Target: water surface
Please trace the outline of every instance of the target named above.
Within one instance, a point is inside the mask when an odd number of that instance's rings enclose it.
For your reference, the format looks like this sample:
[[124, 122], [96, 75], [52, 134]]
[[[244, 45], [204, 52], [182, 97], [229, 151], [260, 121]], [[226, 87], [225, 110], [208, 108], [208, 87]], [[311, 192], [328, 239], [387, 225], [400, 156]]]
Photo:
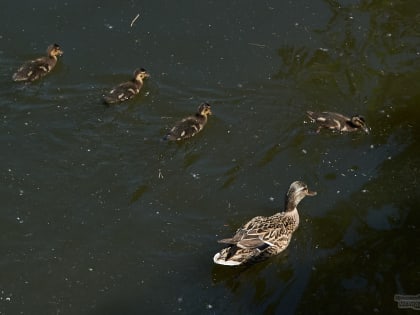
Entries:
[[[10, 314], [296, 314], [379, 313], [400, 314], [394, 294], [420, 294], [418, 189], [419, 165], [419, 8], [417, 1], [247, 1], [117, 2], [83, 1], [59, 2], [43, 0], [30, 5], [7, 0], [0, 3], [1, 159], [1, 239], [0, 314]], [[288, 249], [277, 257], [247, 269], [234, 269], [213, 265], [212, 256], [221, 248], [216, 239], [230, 236], [242, 224], [256, 215], [270, 215], [282, 209], [284, 194], [291, 182], [300, 179], [319, 195], [304, 200], [300, 206], [301, 223]], [[305, 118], [305, 110], [326, 110], [365, 115], [371, 134], [316, 134]], [[16, 84], [10, 78], [22, 61], [41, 55], [52, 41], [60, 44], [65, 52], [54, 71], [40, 83]], [[161, 138], [175, 121], [194, 112], [201, 101], [211, 102], [214, 113], [204, 131], [189, 142], [177, 144], [162, 142]], [[125, 80], [140, 66], [152, 74], [138, 98], [115, 107], [105, 107], [100, 99], [103, 90]]]

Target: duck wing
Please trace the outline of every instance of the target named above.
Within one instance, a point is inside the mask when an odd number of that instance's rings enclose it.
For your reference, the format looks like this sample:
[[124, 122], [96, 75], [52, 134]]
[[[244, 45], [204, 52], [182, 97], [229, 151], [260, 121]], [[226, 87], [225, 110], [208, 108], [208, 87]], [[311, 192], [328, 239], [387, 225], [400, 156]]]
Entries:
[[188, 138], [192, 137], [202, 130], [204, 125], [205, 121], [198, 118], [198, 117], [192, 116], [185, 118], [177, 123], [171, 129], [165, 137], [166, 140], [179, 140]]
[[32, 60], [25, 63], [13, 74], [12, 79], [15, 81], [33, 81], [38, 79], [42, 77], [48, 73], [55, 65], [54, 59], [46, 58], [47, 57], [42, 57], [35, 60]]
[[111, 104], [119, 102], [122, 102], [132, 98], [137, 94], [139, 93], [140, 89], [140, 88], [136, 83], [132, 82], [128, 81], [130, 82], [124, 82], [113, 88], [104, 95], [104, 100], [107, 104]]
[[232, 238], [223, 239], [218, 241], [220, 243], [234, 245], [240, 248], [247, 249], [259, 249], [261, 250], [269, 246], [275, 245], [276, 240], [280, 239], [283, 235], [287, 235], [288, 233], [286, 228], [282, 221], [277, 218], [273, 221], [273, 217], [264, 217], [260, 216], [254, 218], [237, 231]]
[[[246, 264], [251, 264], [260, 261], [277, 254], [287, 248], [291, 238], [291, 234], [288, 234], [283, 224], [277, 228], [268, 232], [263, 233], [256, 231], [239, 231], [233, 238], [220, 240], [219, 243], [229, 244], [229, 246], [216, 253], [213, 259], [214, 262], [221, 265], [236, 266]], [[237, 240], [238, 236], [242, 237], [238, 242]]]
[[259, 248], [265, 246], [267, 243], [263, 240], [262, 236], [264, 236], [262, 234], [255, 230], [245, 230], [241, 229], [237, 231], [237, 233], [231, 238], [224, 239], [217, 241], [220, 243], [234, 245], [240, 248], [247, 249]]

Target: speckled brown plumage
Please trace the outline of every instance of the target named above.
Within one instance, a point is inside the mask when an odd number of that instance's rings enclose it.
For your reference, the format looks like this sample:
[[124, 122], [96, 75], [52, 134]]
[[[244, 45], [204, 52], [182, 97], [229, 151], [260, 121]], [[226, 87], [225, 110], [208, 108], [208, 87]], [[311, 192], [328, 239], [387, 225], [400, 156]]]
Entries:
[[178, 122], [172, 127], [168, 133], [164, 138], [166, 140], [177, 141], [190, 138], [194, 136], [203, 129], [207, 122], [208, 116], [212, 114], [211, 107], [208, 103], [202, 103], [198, 108], [196, 114], [187, 117]]
[[134, 72], [132, 80], [122, 83], [116, 86], [104, 94], [103, 97], [105, 104], [109, 105], [118, 103], [123, 102], [132, 98], [139, 93], [143, 85], [144, 79], [150, 77], [149, 73], [145, 69], [141, 68]]
[[213, 259], [215, 263], [223, 265], [234, 266], [254, 263], [278, 254], [287, 247], [291, 239], [293, 233], [299, 225], [299, 215], [296, 207], [305, 196], [314, 196], [317, 192], [311, 192], [303, 182], [295, 181], [291, 185], [286, 195], [285, 206], [285, 211], [268, 217], [260, 216], [255, 217], [238, 229], [233, 237], [220, 240], [219, 243], [228, 244], [229, 246], [223, 249], [215, 255]]
[[55, 66], [57, 62], [57, 57], [62, 55], [63, 53], [59, 45], [54, 44], [47, 47], [47, 56], [45, 56], [32, 60], [26, 62], [13, 74], [12, 79], [15, 81], [27, 81], [31, 82], [37, 80], [41, 78], [51, 71]]
[[369, 130], [366, 124], [364, 117], [359, 115], [355, 115], [351, 117], [348, 117], [338, 113], [330, 112], [317, 112], [307, 111], [307, 115], [310, 120], [318, 124], [317, 133], [319, 133], [322, 128], [344, 132], [351, 132], [361, 130], [369, 134]]

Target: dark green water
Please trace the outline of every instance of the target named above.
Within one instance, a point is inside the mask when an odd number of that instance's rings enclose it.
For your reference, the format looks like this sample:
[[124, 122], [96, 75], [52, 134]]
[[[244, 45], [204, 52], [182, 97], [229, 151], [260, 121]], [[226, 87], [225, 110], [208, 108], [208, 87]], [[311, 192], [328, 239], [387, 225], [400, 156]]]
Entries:
[[[0, 147], [1, 206], [0, 219], [0, 314], [358, 314], [405, 314], [418, 312], [399, 309], [394, 294], [420, 294], [419, 134], [420, 100], [420, 3], [416, 0], [392, 1], [137, 1], [37, 1], [30, 4], [8, 0], [0, 2]], [[283, 208], [283, 195], [291, 182], [300, 179], [319, 195], [304, 200], [300, 206], [301, 224], [287, 250], [277, 257], [247, 269], [232, 269], [214, 265], [211, 258], [221, 247], [217, 239], [230, 236], [242, 223], [257, 215], [269, 215]], [[313, 125], [305, 123], [305, 110], [326, 110], [365, 115], [371, 134], [315, 134]], [[59, 42], [65, 53], [52, 73], [41, 82], [29, 85], [12, 83], [11, 75], [23, 61], [40, 56], [51, 42]], [[201, 101], [211, 102], [214, 114], [203, 132], [186, 143], [176, 144], [159, 141], [175, 121], [193, 112]], [[105, 108], [99, 99], [103, 90], [125, 80], [140, 66], [152, 74], [138, 98], [116, 107]], [[137, 13], [141, 16], [130, 26]]]

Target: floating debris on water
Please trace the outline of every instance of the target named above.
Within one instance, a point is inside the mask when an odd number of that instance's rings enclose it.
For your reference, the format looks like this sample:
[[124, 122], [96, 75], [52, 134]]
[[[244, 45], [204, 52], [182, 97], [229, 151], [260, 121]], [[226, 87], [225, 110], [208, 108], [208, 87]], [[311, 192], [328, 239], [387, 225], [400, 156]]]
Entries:
[[139, 17], [141, 15], [138, 13], [131, 22], [130, 27], [133, 27], [134, 24]]

